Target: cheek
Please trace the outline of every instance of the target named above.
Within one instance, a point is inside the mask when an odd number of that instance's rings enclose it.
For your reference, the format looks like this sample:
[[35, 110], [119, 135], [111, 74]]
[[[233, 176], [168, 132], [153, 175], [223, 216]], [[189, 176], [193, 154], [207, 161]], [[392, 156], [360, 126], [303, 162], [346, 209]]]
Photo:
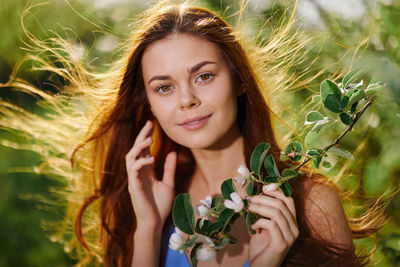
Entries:
[[235, 116], [237, 112], [237, 101], [236, 97], [233, 92], [230, 91], [232, 90], [219, 90], [219, 91], [208, 98], [209, 103], [217, 109], [224, 113], [230, 113]]
[[165, 100], [161, 101], [158, 101], [153, 99], [149, 99], [149, 101], [152, 113], [154, 116], [158, 121], [161, 127], [164, 128], [169, 124], [174, 123], [174, 116], [175, 112], [174, 111], [174, 107], [173, 103], [166, 102]]

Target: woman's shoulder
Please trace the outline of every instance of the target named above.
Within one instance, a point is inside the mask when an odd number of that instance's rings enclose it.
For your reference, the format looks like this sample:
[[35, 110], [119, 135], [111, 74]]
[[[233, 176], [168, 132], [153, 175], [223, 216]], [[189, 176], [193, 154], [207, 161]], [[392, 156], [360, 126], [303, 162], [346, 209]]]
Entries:
[[352, 235], [347, 218], [344, 211], [341, 198], [339, 192], [335, 186], [331, 184], [314, 181], [305, 181], [303, 184], [304, 191], [303, 207], [304, 215], [311, 232], [311, 235], [319, 239], [323, 239], [331, 243], [340, 245], [346, 247], [353, 247], [352, 239]]

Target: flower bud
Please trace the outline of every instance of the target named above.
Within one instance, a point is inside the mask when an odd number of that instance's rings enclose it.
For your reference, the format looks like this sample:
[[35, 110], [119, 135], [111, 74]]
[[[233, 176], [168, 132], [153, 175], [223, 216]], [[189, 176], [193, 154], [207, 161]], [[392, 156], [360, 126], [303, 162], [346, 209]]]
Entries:
[[263, 188], [264, 190], [269, 192], [274, 191], [277, 189], [277, 184], [275, 183], [270, 183], [263, 186]]
[[214, 259], [216, 255], [216, 251], [214, 249], [207, 246], [206, 246], [197, 250], [196, 256], [199, 261], [208, 261]]
[[241, 177], [246, 178], [248, 177], [249, 173], [249, 172], [248, 168], [244, 165], [240, 165], [238, 169], [237, 168], [237, 172]]
[[184, 239], [182, 234], [178, 232], [174, 232], [170, 237], [169, 242], [169, 247], [174, 250], [180, 250], [184, 243]]

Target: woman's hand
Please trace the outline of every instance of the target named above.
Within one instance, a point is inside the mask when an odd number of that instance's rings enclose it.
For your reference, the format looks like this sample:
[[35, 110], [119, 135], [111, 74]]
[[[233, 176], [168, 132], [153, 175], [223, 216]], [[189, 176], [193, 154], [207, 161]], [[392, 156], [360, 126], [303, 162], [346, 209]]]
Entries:
[[293, 198], [284, 196], [283, 192], [272, 185], [263, 186], [263, 194], [251, 197], [248, 209], [252, 212], [256, 213], [263, 217], [257, 220], [251, 227], [258, 232], [251, 236], [249, 248], [249, 262], [251, 267], [266, 266], [280, 266], [286, 254], [297, 238], [299, 234], [296, 218], [296, 212]]
[[148, 121], [138, 134], [133, 146], [126, 156], [126, 166], [128, 177], [128, 188], [137, 222], [137, 230], [153, 231], [156, 229], [161, 229], [171, 209], [174, 198], [174, 181], [176, 162], [176, 153], [172, 152], [168, 154], [165, 160], [163, 177], [161, 181], [158, 181], [155, 176], [153, 166], [154, 158], [150, 156], [150, 147], [153, 141], [151, 136], [152, 128], [152, 122]]

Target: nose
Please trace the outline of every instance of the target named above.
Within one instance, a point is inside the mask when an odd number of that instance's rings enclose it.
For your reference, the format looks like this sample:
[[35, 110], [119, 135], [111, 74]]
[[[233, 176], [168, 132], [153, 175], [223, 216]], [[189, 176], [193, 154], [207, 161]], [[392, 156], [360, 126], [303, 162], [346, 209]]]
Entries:
[[185, 87], [187, 88], [182, 88], [182, 90], [180, 90], [180, 100], [179, 107], [181, 110], [194, 108], [195, 107], [199, 106], [201, 102], [197, 96], [196, 96], [191, 87]]

